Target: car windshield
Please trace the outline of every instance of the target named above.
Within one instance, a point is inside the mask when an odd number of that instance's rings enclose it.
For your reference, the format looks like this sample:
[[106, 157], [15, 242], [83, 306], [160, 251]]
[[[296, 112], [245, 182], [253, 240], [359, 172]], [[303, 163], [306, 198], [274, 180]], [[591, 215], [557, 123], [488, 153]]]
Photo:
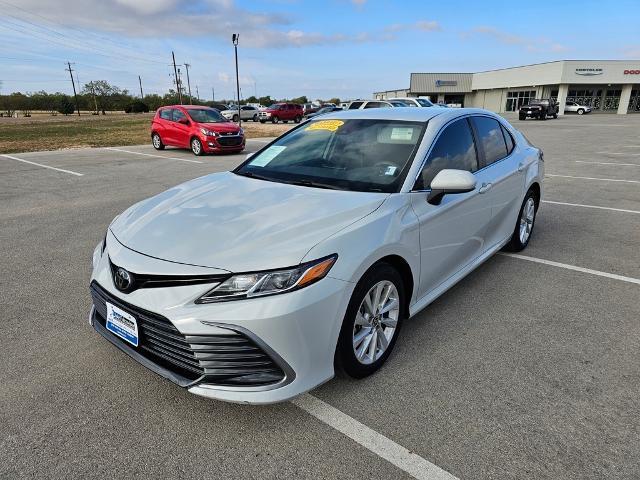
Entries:
[[398, 192], [421, 140], [427, 123], [376, 119], [334, 119], [313, 121], [281, 137], [236, 169], [234, 173], [265, 180], [314, 187], [359, 191]]
[[187, 109], [187, 111], [192, 120], [198, 123], [213, 123], [228, 122], [217, 110], [211, 109]]
[[427, 99], [419, 98], [415, 98], [416, 101], [423, 107], [430, 107], [434, 104]]
[[268, 107], [270, 109], [279, 109], [281, 106], [281, 104], [273, 104]]
[[549, 100], [541, 99], [532, 99], [531, 101], [530, 99], [530, 104], [548, 104], [549, 102]]

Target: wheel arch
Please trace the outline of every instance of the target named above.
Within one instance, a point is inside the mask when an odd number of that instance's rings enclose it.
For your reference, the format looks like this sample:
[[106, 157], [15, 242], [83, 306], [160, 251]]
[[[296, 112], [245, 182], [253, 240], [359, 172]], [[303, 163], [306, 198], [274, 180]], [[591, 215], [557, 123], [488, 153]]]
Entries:
[[401, 256], [397, 254], [391, 254], [380, 258], [370, 265], [361, 277], [361, 279], [373, 268], [378, 265], [384, 263], [389, 265], [395, 269], [400, 275], [403, 281], [403, 285], [405, 290], [405, 296], [403, 308], [403, 314], [406, 319], [409, 315], [409, 310], [414, 291], [414, 281], [412, 269], [408, 262]]

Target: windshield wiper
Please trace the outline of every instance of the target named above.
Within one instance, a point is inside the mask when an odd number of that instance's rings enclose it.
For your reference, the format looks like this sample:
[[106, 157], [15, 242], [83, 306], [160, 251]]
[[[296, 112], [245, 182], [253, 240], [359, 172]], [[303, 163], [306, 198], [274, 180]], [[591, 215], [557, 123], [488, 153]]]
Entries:
[[278, 182], [279, 180], [259, 175], [249, 171], [234, 171], [233, 173], [237, 175], [244, 176], [251, 178], [253, 178], [267, 181]]
[[335, 185], [316, 182], [309, 180], [305, 180], [302, 179], [298, 180], [287, 181], [283, 180], [283, 182], [294, 185], [318, 188], [337, 190], [345, 190], [345, 189]]

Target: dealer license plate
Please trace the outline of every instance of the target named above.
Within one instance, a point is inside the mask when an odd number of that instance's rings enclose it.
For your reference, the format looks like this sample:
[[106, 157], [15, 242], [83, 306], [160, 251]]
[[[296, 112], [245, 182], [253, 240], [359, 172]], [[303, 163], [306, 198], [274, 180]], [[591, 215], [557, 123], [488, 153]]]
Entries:
[[130, 314], [107, 302], [106, 303], [107, 310], [106, 329], [133, 345], [137, 347], [139, 340], [138, 327], [136, 318]]

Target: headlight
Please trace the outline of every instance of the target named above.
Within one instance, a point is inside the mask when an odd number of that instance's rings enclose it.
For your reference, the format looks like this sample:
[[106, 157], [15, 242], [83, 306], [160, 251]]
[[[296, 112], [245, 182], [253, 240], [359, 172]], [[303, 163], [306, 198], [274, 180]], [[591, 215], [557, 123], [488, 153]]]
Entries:
[[211, 131], [205, 128], [200, 128], [201, 133], [206, 136], [218, 136], [218, 133], [213, 131]]
[[241, 127], [239, 130], [239, 135], [242, 135], [240, 136], [244, 135], [244, 131]]
[[195, 301], [199, 304], [250, 298], [278, 294], [300, 289], [315, 283], [325, 277], [337, 259], [337, 254], [302, 264], [296, 267], [286, 269], [261, 272], [238, 274], [232, 276]]

